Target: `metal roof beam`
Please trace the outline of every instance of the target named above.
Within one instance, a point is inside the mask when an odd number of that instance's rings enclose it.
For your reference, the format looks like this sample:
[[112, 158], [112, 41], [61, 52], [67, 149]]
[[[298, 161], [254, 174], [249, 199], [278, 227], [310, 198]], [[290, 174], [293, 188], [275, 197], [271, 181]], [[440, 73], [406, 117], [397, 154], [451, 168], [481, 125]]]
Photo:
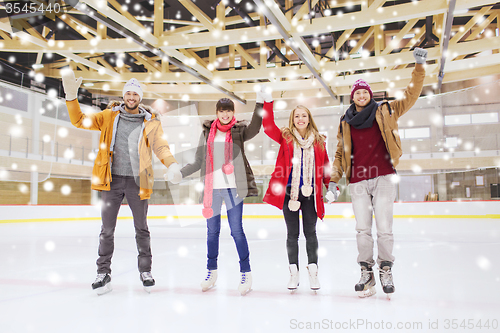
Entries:
[[261, 9], [263, 13], [271, 22], [276, 28], [283, 38], [285, 42], [295, 53], [302, 61], [317, 80], [326, 90], [332, 98], [337, 99], [337, 95], [333, 91], [329, 85], [324, 81], [317, 69], [319, 67], [317, 62], [306, 43], [303, 41], [302, 37], [298, 35], [293, 37], [290, 32], [291, 28], [290, 24], [276, 2], [269, 0], [254, 0], [257, 6]]
[[246, 100], [242, 98], [225, 88], [215, 83], [189, 66], [187, 66], [180, 61], [169, 56], [161, 50], [140, 37], [140, 36], [129, 30], [125, 27], [114, 21], [100, 14], [96, 9], [98, 8], [92, 9], [87, 2], [87, 5], [79, 5], [78, 9], [106, 26], [124, 37], [131, 38], [136, 43], [140, 45], [147, 50], [153, 53], [184, 71], [190, 74], [201, 81], [211, 86], [243, 104], [246, 104]]

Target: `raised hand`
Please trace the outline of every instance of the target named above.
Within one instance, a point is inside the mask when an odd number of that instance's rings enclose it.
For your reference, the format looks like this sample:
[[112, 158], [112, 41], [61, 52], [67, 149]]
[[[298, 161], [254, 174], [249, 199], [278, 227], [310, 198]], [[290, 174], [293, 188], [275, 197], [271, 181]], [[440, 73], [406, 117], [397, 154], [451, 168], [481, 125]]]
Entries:
[[265, 102], [273, 102], [272, 91], [270, 88], [266, 88], [265, 86], [261, 86], [257, 88], [256, 95], [257, 93], [256, 103], [260, 103], [262, 104]]
[[426, 62], [428, 51], [424, 49], [420, 48], [415, 48], [413, 52], [413, 55], [417, 64], [425, 64]]
[[77, 79], [75, 77], [73, 70], [69, 69], [65, 69], [61, 71], [61, 72], [63, 88], [65, 92], [66, 96], [66, 100], [69, 101], [75, 100], [78, 96], [78, 90], [82, 82], [83, 78], [81, 77]]

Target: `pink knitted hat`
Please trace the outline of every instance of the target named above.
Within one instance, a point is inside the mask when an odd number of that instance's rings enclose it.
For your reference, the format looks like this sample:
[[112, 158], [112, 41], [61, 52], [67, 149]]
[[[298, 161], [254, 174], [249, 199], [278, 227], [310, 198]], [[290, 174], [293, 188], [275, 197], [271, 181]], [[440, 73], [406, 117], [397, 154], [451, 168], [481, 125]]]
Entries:
[[361, 79], [360, 79], [356, 81], [352, 87], [351, 94], [351, 99], [353, 99], [353, 96], [356, 90], [363, 89], [369, 90], [368, 91], [370, 95], [370, 98], [373, 98], [373, 94], [369, 84], [365, 81]]

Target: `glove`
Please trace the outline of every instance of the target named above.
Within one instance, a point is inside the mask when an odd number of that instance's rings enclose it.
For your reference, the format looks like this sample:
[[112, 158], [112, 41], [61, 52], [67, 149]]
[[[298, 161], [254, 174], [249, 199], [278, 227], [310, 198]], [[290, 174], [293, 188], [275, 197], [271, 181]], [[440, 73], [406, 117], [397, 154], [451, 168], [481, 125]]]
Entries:
[[262, 104], [265, 102], [273, 102], [272, 91], [270, 88], [266, 88], [265, 86], [261, 86], [256, 92], [257, 97], [256, 98], [256, 103], [260, 103]]
[[177, 163], [172, 163], [167, 170], [167, 172], [164, 176], [165, 181], [169, 181], [174, 184], [179, 184], [182, 180], [183, 177], [181, 171], [180, 165]]
[[336, 183], [334, 182], [330, 182], [329, 185], [328, 190], [325, 196], [329, 204], [330, 203], [335, 202], [338, 198], [340, 194], [340, 189]]
[[420, 48], [415, 48], [413, 52], [413, 55], [415, 59], [417, 64], [425, 64], [426, 62], [428, 51], [424, 49]]
[[78, 96], [78, 90], [82, 82], [83, 78], [81, 77], [77, 79], [75, 79], [75, 75], [72, 69], [65, 69], [61, 71], [61, 72], [63, 88], [66, 94], [66, 100], [69, 101], [75, 100]]

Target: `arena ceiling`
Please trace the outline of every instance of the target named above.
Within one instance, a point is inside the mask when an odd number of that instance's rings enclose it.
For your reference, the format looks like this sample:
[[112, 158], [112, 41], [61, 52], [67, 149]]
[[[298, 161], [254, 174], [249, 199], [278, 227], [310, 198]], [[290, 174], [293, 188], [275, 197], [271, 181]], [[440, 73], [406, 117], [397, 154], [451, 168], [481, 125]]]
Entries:
[[319, 97], [348, 95], [352, 84], [361, 77], [367, 80], [374, 91], [391, 93], [405, 87], [409, 82], [414, 61], [411, 51], [417, 46], [428, 49], [427, 76], [424, 83], [439, 92], [443, 84], [500, 74], [500, 3], [489, 0], [405, 0], [397, 1], [375, 0], [227, 0], [223, 1], [209, 0], [148, 0], [144, 1], [118, 0], [93, 0], [69, 1], [51, 0], [47, 2], [32, 0], [38, 4], [60, 3], [66, 12], [46, 17], [40, 22], [29, 16], [7, 16], [8, 1], [0, 2], [0, 60], [24, 68], [31, 76], [60, 78], [60, 70], [68, 66], [84, 79], [85, 88], [91, 92], [120, 95], [124, 82], [134, 77], [145, 84], [145, 98], [173, 100], [215, 100], [228, 95], [242, 102], [255, 99], [255, 86], [264, 83], [273, 89], [274, 98]]

